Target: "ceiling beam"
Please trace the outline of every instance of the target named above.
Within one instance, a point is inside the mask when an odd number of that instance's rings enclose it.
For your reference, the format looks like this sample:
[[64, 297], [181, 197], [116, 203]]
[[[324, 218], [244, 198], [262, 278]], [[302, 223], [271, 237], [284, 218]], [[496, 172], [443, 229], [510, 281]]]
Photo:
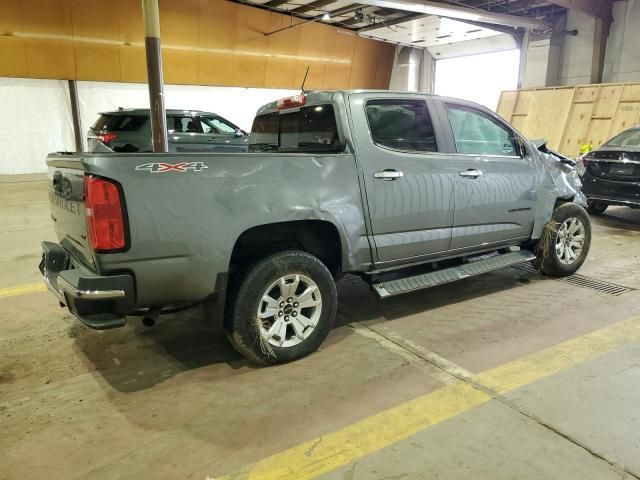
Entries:
[[548, 28], [549, 26], [544, 20], [528, 17], [489, 12], [484, 10], [470, 8], [429, 1], [397, 0], [357, 0], [361, 4], [374, 6], [430, 15], [435, 15], [455, 19], [476, 21], [493, 24], [527, 28]]
[[611, 14], [611, 9], [613, 0], [547, 0], [547, 2], [567, 9], [579, 11], [598, 17], [609, 17]]
[[287, 3], [292, 0], [272, 0], [270, 1], [263, 4], [263, 5], [267, 7], [279, 7]]
[[383, 20], [385, 21], [377, 20], [374, 24], [361, 28], [357, 29], [357, 33], [365, 33], [369, 31], [381, 28], [394, 26], [400, 24], [413, 20], [426, 17], [429, 15], [419, 14], [410, 14], [400, 18], [395, 18], [391, 20]]
[[337, 0], [317, 0], [308, 4], [300, 6], [290, 10], [297, 13], [305, 13], [311, 11], [320, 9], [335, 2]]

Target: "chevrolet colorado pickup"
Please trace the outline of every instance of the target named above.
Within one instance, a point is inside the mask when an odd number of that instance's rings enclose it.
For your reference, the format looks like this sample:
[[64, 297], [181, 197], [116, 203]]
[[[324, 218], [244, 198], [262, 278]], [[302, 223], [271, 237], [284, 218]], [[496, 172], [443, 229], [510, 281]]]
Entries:
[[528, 261], [548, 275], [562, 276], [574, 273], [584, 262], [590, 246], [591, 227], [574, 162], [529, 141], [488, 109], [467, 101], [418, 94], [377, 91], [318, 91], [287, 98], [260, 107], [254, 121], [248, 153], [88, 154], [52, 154], [48, 156], [50, 209], [59, 243], [44, 242], [40, 269], [47, 285], [61, 303], [90, 328], [103, 329], [124, 326], [127, 315], [145, 313], [150, 319], [170, 308], [203, 303], [206, 316], [226, 330], [233, 345], [254, 363], [271, 364], [296, 359], [317, 349], [332, 328], [337, 306], [335, 279], [346, 273], [358, 274], [383, 298], [430, 287]]

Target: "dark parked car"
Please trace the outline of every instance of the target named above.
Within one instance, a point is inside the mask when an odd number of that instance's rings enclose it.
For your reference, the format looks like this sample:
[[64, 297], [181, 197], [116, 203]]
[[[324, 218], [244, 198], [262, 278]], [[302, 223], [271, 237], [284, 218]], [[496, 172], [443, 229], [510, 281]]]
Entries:
[[636, 208], [640, 208], [640, 125], [619, 134], [598, 148], [590, 152], [581, 159], [584, 172], [582, 176], [583, 186], [582, 190], [588, 199], [588, 209], [590, 213], [600, 214], [604, 212], [609, 205], [621, 205]]
[[[168, 147], [170, 152], [202, 152], [213, 151], [224, 152], [247, 151], [249, 135], [237, 126], [215, 113], [189, 110], [167, 110]], [[116, 111], [102, 113], [100, 117], [88, 131], [88, 146], [90, 152], [103, 151], [103, 144], [117, 152], [152, 152], [151, 124], [148, 109], [121, 109]]]

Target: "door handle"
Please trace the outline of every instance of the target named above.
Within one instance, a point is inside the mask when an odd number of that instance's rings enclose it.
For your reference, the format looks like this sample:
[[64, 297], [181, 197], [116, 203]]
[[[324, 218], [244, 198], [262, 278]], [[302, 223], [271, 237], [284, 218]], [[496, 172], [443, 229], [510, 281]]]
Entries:
[[373, 176], [377, 179], [382, 179], [386, 181], [391, 181], [403, 177], [403, 172], [390, 169], [386, 169], [382, 171], [374, 172]]
[[217, 141], [218, 140], [214, 137], [212, 137], [207, 140], [212, 143], [216, 143]]
[[479, 177], [483, 175], [483, 172], [479, 170], [475, 169], [469, 169], [461, 171], [460, 170], [459, 174], [461, 177], [474, 179]]

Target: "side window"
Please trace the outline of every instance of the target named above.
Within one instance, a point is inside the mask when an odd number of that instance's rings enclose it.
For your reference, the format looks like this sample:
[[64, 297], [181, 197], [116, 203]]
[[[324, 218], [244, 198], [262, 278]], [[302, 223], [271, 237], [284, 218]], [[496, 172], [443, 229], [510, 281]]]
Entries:
[[228, 123], [217, 117], [201, 117], [201, 123], [202, 129], [205, 134], [227, 134], [225, 135], [235, 134], [236, 128]]
[[367, 101], [365, 107], [366, 114], [373, 142], [379, 146], [403, 151], [416, 152], [437, 152], [437, 146], [432, 122], [425, 102], [421, 100], [401, 99], [381, 99]]
[[516, 137], [514, 137], [513, 132], [481, 112], [465, 107], [447, 104], [446, 106], [449, 120], [452, 128], [456, 147], [458, 153], [469, 154], [509, 156], [519, 156]]
[[190, 116], [167, 116], [167, 129], [169, 133], [202, 133], [199, 123], [196, 119]]

